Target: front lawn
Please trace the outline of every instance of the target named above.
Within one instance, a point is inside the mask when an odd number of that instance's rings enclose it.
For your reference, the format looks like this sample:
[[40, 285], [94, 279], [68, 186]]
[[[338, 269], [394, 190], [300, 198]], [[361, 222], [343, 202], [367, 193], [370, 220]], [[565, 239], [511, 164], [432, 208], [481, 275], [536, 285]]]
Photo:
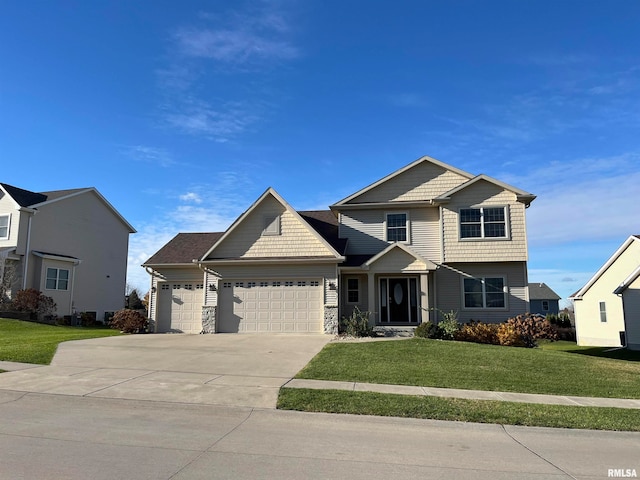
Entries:
[[428, 397], [334, 390], [321, 390], [282, 388], [279, 395], [277, 408], [302, 411], [419, 418], [426, 419], [548, 427], [627, 431], [640, 431], [640, 416], [638, 410], [616, 408], [567, 406], [433, 397]]
[[103, 327], [72, 327], [47, 325], [11, 319], [0, 318], [0, 360], [18, 362], [38, 364], [49, 364], [55, 354], [58, 344], [65, 341], [86, 339], [110, 336], [120, 335], [119, 331]]
[[511, 392], [623, 398], [640, 398], [640, 354], [627, 352], [627, 361], [595, 355], [607, 355], [603, 349], [585, 349], [566, 342], [543, 344], [541, 348], [531, 349], [423, 339], [401, 340], [328, 344], [296, 377], [299, 378], [389, 384], [412, 385]]
[[[532, 349], [483, 345], [471, 343], [422, 339], [401, 340], [329, 344], [298, 374], [297, 378], [371, 383], [412, 385], [495, 391], [601, 397], [640, 398], [640, 352], [576, 346], [569, 342], [541, 342], [540, 348]], [[640, 411], [636, 409], [568, 406], [386, 394], [371, 392], [281, 388], [277, 408], [303, 411], [408, 417], [458, 421], [568, 428], [640, 431]]]

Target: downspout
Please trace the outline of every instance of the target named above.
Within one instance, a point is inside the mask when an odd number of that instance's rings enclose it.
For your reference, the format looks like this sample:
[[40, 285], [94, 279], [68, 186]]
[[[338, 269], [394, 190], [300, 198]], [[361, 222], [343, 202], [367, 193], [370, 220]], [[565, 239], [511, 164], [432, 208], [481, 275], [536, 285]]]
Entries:
[[73, 304], [74, 304], [74, 296], [75, 278], [76, 268], [81, 262], [81, 260], [77, 260], [77, 261], [73, 263], [73, 265], [71, 283], [70, 300], [69, 311], [71, 315], [75, 315]]
[[154, 292], [154, 278], [159, 278], [163, 279], [166, 278], [152, 268], [148, 266], [144, 266], [145, 270], [151, 277], [150, 284], [149, 296], [148, 313], [149, 317], [155, 321], [155, 313], [156, 315], [155, 306], [155, 297], [157, 294], [157, 292]]
[[24, 291], [27, 287], [28, 266], [30, 254], [30, 243], [31, 231], [32, 219], [34, 215], [38, 212], [36, 209], [32, 209], [23, 207], [18, 210], [21, 212], [25, 212], [29, 214], [28, 221], [27, 232], [27, 236], [25, 248], [24, 263], [23, 269], [22, 288]]

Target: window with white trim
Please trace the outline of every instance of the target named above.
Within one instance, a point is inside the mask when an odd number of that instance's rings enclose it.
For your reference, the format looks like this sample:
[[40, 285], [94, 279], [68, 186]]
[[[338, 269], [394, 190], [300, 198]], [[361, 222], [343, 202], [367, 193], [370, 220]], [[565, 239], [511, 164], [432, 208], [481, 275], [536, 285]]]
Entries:
[[7, 215], [0, 215], [0, 239], [8, 239], [9, 237], [10, 221], [10, 214], [5, 214]]
[[460, 238], [464, 239], [487, 238], [507, 238], [506, 215], [506, 207], [481, 207], [479, 208], [465, 208], [460, 210]]
[[385, 218], [386, 222], [386, 240], [390, 242], [409, 242], [409, 221], [407, 213], [387, 213]]
[[68, 290], [69, 278], [69, 269], [47, 268], [46, 275], [46, 289], [51, 290]]
[[600, 320], [602, 323], [606, 323], [607, 321], [606, 308], [606, 303], [604, 302], [599, 302], [599, 306]]
[[506, 290], [505, 279], [502, 277], [484, 277], [480, 278], [463, 278], [464, 300], [464, 307], [471, 309], [481, 309], [506, 308]]

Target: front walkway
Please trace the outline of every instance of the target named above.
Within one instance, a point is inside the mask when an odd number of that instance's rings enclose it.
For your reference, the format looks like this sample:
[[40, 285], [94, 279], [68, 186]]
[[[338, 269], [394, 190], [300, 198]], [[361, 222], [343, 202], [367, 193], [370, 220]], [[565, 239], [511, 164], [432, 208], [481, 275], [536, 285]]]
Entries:
[[640, 409], [640, 399], [627, 399], [549, 395], [506, 392], [483, 391], [402, 385], [392, 385], [334, 381], [297, 379], [292, 379], [282, 387], [287, 388], [298, 388], [339, 390], [369, 392], [392, 394], [422, 396], [429, 396], [483, 400], [488, 400], [573, 406], [607, 407]]

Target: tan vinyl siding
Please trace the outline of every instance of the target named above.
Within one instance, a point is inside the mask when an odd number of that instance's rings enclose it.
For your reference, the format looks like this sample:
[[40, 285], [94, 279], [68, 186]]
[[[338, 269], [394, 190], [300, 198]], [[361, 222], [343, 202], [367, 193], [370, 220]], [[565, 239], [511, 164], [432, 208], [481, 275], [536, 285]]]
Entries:
[[[301, 221], [272, 196], [268, 196], [232, 231], [212, 253], [213, 258], [253, 258], [276, 257], [316, 256], [332, 256], [330, 249]], [[280, 215], [280, 235], [263, 235], [267, 220]]]
[[[633, 271], [640, 263], [640, 241], [633, 241], [586, 292], [581, 299], [574, 302], [574, 306], [576, 318], [576, 332], [578, 344], [588, 346], [620, 346], [619, 332], [624, 330], [622, 299], [613, 292]], [[599, 303], [605, 301], [607, 322], [601, 322]]]
[[[9, 216], [9, 237], [6, 239], [0, 239], [0, 247], [9, 247], [18, 245], [18, 235], [20, 224], [21, 213], [17, 210], [16, 205], [11, 198], [5, 195], [0, 200], [0, 216]], [[24, 215], [25, 219], [28, 215]]]
[[340, 237], [349, 239], [347, 247], [347, 254], [373, 254], [382, 250], [388, 246], [388, 243], [384, 241], [385, 236], [384, 227], [384, 211], [374, 210], [358, 210], [358, 211], [341, 212]]
[[423, 162], [410, 169], [390, 179], [378, 186], [366, 192], [354, 199], [348, 203], [368, 203], [402, 201], [416, 201], [432, 199], [456, 187], [468, 180], [467, 178], [429, 162]]
[[[527, 261], [527, 246], [525, 224], [525, 206], [517, 201], [515, 194], [488, 182], [481, 181], [459, 192], [453, 196], [451, 202], [442, 207], [442, 222], [444, 250], [444, 262]], [[491, 207], [492, 206], [506, 206], [507, 234], [508, 239], [460, 239], [459, 211], [463, 208]]]
[[411, 272], [426, 271], [426, 265], [406, 252], [399, 249], [395, 248], [371, 265], [370, 271], [375, 272]]
[[[355, 210], [341, 213], [340, 236], [348, 239], [347, 254], [375, 254], [386, 248], [389, 244], [385, 239], [385, 217], [386, 213], [398, 211], [381, 209], [379, 210]], [[401, 211], [408, 214], [410, 229], [410, 238], [411, 242], [407, 244], [417, 253], [430, 260], [439, 261], [442, 256], [441, 251], [439, 210], [434, 207], [404, 209]]]
[[[435, 272], [436, 308], [446, 312], [453, 310], [458, 312], [459, 320], [464, 323], [472, 320], [497, 323], [502, 322], [513, 316], [524, 313], [528, 311], [526, 264], [522, 262], [498, 262], [500, 263], [474, 264], [449, 264], [440, 268]], [[506, 309], [464, 309], [463, 304], [463, 289], [462, 280], [464, 276], [458, 271], [475, 278], [486, 277], [504, 277], [507, 288], [506, 303]]]

